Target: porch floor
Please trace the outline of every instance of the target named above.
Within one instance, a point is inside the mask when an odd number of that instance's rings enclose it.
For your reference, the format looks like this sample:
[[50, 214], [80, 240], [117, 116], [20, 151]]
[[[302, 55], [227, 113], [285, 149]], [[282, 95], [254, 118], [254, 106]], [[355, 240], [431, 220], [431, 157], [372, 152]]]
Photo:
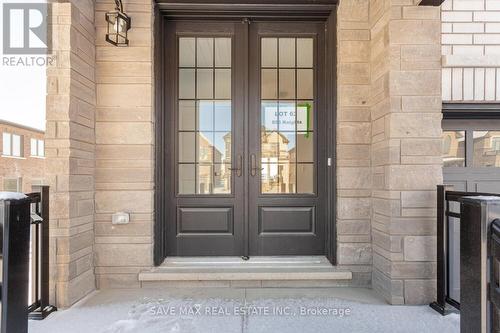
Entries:
[[403, 332], [407, 333], [434, 332], [444, 333], [459, 332], [459, 315], [453, 314], [443, 317], [427, 306], [389, 306], [371, 290], [362, 288], [290, 288], [286, 289], [260, 288], [198, 288], [192, 289], [178, 288], [162, 289], [103, 290], [95, 292], [69, 309], [55, 312], [43, 321], [30, 321], [29, 333], [97, 332], [108, 333], [142, 332], [219, 333], [248, 332], [257, 333], [261, 332], [300, 333], [343, 332], [369, 333], [376, 332]]

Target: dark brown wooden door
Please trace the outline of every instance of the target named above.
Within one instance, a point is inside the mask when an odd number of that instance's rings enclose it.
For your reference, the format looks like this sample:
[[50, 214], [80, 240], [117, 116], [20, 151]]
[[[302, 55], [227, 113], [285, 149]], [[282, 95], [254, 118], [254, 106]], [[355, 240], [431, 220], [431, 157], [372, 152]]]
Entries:
[[166, 59], [166, 126], [171, 144], [167, 144], [166, 161], [168, 191], [167, 254], [176, 256], [229, 255], [302, 255], [325, 254], [325, 237], [327, 185], [326, 126], [324, 87], [324, 23], [260, 22], [229, 22], [171, 21], [167, 23]]
[[166, 77], [167, 121], [165, 128], [169, 129], [171, 142], [166, 161], [169, 178], [169, 192], [167, 236], [167, 254], [178, 256], [219, 255], [242, 255], [245, 243], [244, 212], [245, 201], [243, 165], [244, 143], [243, 138], [245, 82], [244, 77], [245, 59], [237, 55], [245, 46], [245, 35], [241, 22], [216, 23], [209, 22], [169, 21], [167, 25], [166, 57], [167, 67]]
[[325, 117], [323, 73], [324, 63], [324, 23], [275, 23], [263, 22], [250, 24], [249, 109], [249, 154], [250, 164], [249, 187], [249, 255], [308, 255], [325, 253], [325, 232], [327, 184], [326, 179], [326, 141], [325, 130], [327, 122]]

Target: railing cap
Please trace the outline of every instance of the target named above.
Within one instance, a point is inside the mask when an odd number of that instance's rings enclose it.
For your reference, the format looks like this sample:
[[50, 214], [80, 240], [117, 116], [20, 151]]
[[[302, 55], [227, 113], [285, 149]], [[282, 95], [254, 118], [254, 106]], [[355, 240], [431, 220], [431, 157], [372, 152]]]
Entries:
[[0, 192], [0, 201], [5, 200], [21, 200], [26, 198], [28, 197], [24, 194], [19, 192]]

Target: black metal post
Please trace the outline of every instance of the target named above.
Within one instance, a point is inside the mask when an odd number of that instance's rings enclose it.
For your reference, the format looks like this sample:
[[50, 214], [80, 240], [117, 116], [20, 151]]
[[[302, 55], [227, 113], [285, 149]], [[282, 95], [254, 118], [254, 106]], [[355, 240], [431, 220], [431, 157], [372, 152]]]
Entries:
[[442, 315], [448, 314], [446, 310], [448, 265], [447, 260], [448, 244], [447, 240], [448, 236], [448, 219], [446, 213], [447, 207], [446, 196], [446, 192], [452, 189], [452, 187], [444, 185], [438, 185], [437, 188], [437, 256], [436, 301], [430, 304], [431, 307]]
[[[41, 198], [39, 203], [42, 220], [41, 224], [36, 225], [37, 231], [37, 245], [39, 241], [41, 244], [37, 248], [41, 249], [36, 252], [40, 255], [36, 259], [39, 267], [39, 281], [38, 279], [34, 282], [40, 287], [39, 296], [37, 293], [36, 297], [40, 296], [39, 303], [40, 307], [29, 313], [29, 318], [35, 320], [42, 320], [54, 311], [58, 311], [56, 307], [50, 304], [49, 299], [50, 278], [49, 271], [50, 252], [49, 245], [50, 232], [49, 221], [49, 186], [33, 186], [33, 191], [40, 193]], [[41, 227], [41, 232], [39, 231]]]
[[491, 304], [488, 299], [488, 286], [489, 282], [488, 267], [489, 269], [488, 261], [490, 233], [490, 225], [493, 220], [500, 217], [500, 198], [494, 197], [477, 196], [475, 197], [464, 197], [461, 201], [461, 212], [462, 218], [460, 226], [460, 266], [461, 270], [460, 283], [461, 294], [460, 301], [460, 325], [462, 333], [483, 333], [490, 332], [492, 328], [492, 309]]
[[0, 221], [2, 228], [3, 237], [2, 246], [2, 264], [3, 268], [2, 277], [2, 288], [1, 333], [27, 333], [28, 327], [28, 307], [29, 269], [30, 219], [30, 198], [23, 198], [25, 199], [0, 200]]

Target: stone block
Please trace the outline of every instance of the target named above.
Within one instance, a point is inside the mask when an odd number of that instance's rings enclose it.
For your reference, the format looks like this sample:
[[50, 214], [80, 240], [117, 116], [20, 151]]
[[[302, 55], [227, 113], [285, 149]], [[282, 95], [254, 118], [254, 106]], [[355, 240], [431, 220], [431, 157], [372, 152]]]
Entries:
[[396, 20], [390, 22], [389, 27], [390, 39], [392, 44], [429, 44], [438, 45], [441, 38], [441, 22], [438, 20]]
[[436, 237], [432, 236], [405, 236], [404, 239], [404, 256], [406, 261], [436, 261]]
[[439, 96], [441, 91], [441, 70], [407, 70], [405, 71], [395, 71], [391, 73], [390, 82], [391, 94], [399, 96], [407, 95], [408, 96], [414, 96], [418, 95], [422, 96]]
[[395, 190], [434, 190], [436, 185], [442, 182], [442, 165], [392, 165], [387, 167], [386, 184], [386, 189]]
[[343, 264], [354, 264], [358, 265], [363, 264], [371, 264], [372, 256], [371, 243], [338, 243], [338, 263], [342, 265]]
[[152, 244], [95, 244], [94, 247], [95, 255], [94, 260], [96, 266], [145, 266], [152, 265]]
[[358, 168], [339, 167], [337, 170], [337, 186], [339, 189], [343, 189], [347, 188], [352, 189], [357, 189], [364, 188], [366, 189], [371, 188], [371, 168], [366, 167], [364, 168]]
[[420, 305], [425, 305], [429, 304], [435, 300], [436, 294], [436, 280], [432, 279], [425, 280], [404, 280], [404, 290], [405, 304]]

